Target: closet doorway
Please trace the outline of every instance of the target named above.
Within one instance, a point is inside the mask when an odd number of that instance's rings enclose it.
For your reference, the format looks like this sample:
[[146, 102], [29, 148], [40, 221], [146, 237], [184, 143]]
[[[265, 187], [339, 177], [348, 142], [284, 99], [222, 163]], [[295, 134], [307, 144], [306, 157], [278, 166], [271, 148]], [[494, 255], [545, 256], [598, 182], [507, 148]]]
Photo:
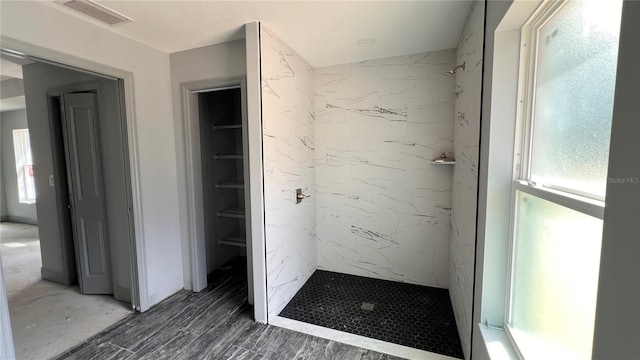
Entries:
[[247, 296], [249, 304], [253, 304], [250, 217], [246, 209], [250, 209], [248, 161], [248, 147], [245, 84], [244, 79], [235, 79], [227, 81], [202, 81], [183, 85], [188, 160], [187, 165], [190, 178], [187, 182], [189, 196], [190, 226], [190, 240], [192, 271], [192, 291], [199, 291], [207, 287], [207, 275], [235, 258], [241, 257], [247, 264]]

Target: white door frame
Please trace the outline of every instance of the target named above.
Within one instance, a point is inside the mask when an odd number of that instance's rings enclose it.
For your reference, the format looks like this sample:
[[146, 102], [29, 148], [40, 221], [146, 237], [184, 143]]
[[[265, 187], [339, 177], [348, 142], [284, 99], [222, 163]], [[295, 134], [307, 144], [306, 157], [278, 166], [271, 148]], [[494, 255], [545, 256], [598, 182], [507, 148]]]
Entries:
[[137, 311], [146, 311], [149, 307], [146, 255], [142, 210], [140, 174], [137, 134], [137, 120], [135, 114], [133, 73], [46, 48], [10, 38], [0, 35], [0, 41], [3, 50], [40, 59], [44, 61], [81, 71], [114, 77], [122, 79], [124, 84], [125, 116], [127, 131], [126, 130], [129, 157], [131, 194], [133, 218], [133, 225], [135, 234], [132, 252], [136, 257], [135, 265], [132, 269], [132, 286], [133, 292], [132, 303]]
[[[225, 79], [213, 79], [190, 82], [181, 84], [184, 126], [184, 139], [186, 174], [187, 208], [187, 223], [191, 277], [191, 288], [195, 293], [207, 288], [207, 274], [205, 240], [203, 191], [201, 158], [199, 112], [198, 107], [198, 94], [204, 92], [239, 87], [244, 95], [245, 82], [243, 78], [229, 78]], [[243, 108], [243, 124], [246, 123], [245, 111]], [[250, 252], [250, 241], [247, 241], [247, 252]], [[249, 299], [252, 303], [251, 289]], [[250, 239], [250, 233], [247, 233], [247, 238]], [[248, 257], [248, 267], [251, 263]], [[252, 281], [249, 279], [249, 289]], [[251, 218], [247, 217], [248, 224]]]
[[[207, 287], [207, 275], [204, 224], [203, 192], [198, 101], [198, 93], [221, 90], [232, 88], [241, 88], [242, 98], [243, 148], [245, 154], [249, 154], [249, 139], [252, 129], [248, 124], [246, 95], [247, 83], [244, 77], [202, 80], [181, 84], [184, 127], [184, 142], [186, 173], [186, 189], [188, 240], [192, 290], [198, 292]], [[262, 317], [259, 309], [267, 306], [259, 301], [255, 305], [254, 294], [267, 286], [263, 281], [254, 281], [255, 267], [264, 266], [264, 256], [260, 257], [256, 260], [253, 248], [254, 241], [261, 239], [253, 236], [252, 200], [253, 194], [245, 197], [246, 218], [247, 230], [248, 302], [254, 306], [254, 316], [257, 322], [267, 322]], [[253, 178], [250, 168], [251, 157], [246, 155], [244, 160], [245, 176], [245, 188], [252, 189]]]
[[10, 322], [10, 317], [8, 305], [8, 301], [4, 284], [4, 277], [1, 256], [0, 259], [0, 359], [15, 359], [15, 354], [12, 334], [12, 330]]
[[197, 291], [206, 287], [206, 257], [204, 245], [204, 219], [202, 197], [202, 184], [199, 136], [199, 120], [196, 112], [189, 109], [197, 109], [197, 92], [236, 84], [241, 80], [244, 84], [244, 90], [246, 111], [243, 115], [243, 121], [247, 130], [243, 137], [244, 149], [248, 155], [248, 163], [245, 157], [245, 167], [249, 175], [249, 184], [245, 179], [245, 188], [249, 187], [249, 207], [245, 208], [247, 219], [250, 223], [247, 235], [251, 240], [247, 246], [249, 293], [249, 298], [253, 300], [254, 318], [256, 322], [268, 323], [268, 312], [266, 266], [263, 172], [261, 98], [260, 58], [258, 22], [245, 24], [246, 40], [246, 53], [247, 71], [246, 80], [237, 78], [219, 78], [185, 83], [181, 85], [183, 132], [182, 137], [177, 138], [177, 143], [183, 142], [184, 156], [181, 160], [186, 164], [185, 195], [187, 212], [186, 221], [189, 257], [184, 260], [189, 262], [186, 267], [190, 269], [191, 281], [185, 283], [185, 287], [190, 285], [193, 290]]
[[245, 39], [247, 78], [247, 102], [249, 162], [251, 208], [250, 210], [252, 221], [251, 227], [252, 239], [252, 250], [254, 289], [254, 316], [256, 321], [263, 323], [268, 323], [268, 294], [266, 268], [266, 247], [265, 224], [264, 191], [264, 176], [262, 118], [261, 89], [262, 80], [261, 75], [260, 45], [259, 22], [253, 22], [245, 25]]

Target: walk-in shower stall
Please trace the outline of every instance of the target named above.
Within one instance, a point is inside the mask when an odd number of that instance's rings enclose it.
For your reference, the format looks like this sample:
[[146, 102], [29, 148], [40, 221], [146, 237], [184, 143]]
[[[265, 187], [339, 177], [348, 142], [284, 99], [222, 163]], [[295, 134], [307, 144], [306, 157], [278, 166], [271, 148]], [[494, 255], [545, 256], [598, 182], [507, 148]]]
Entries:
[[456, 358], [469, 354], [474, 249], [484, 4], [475, 1], [456, 48], [315, 68], [264, 24], [259, 25], [264, 213], [264, 235], [268, 322], [274, 324], [358, 344], [358, 339], [369, 338], [381, 344], [395, 344], [408, 351], [407, 356], [431, 352]]

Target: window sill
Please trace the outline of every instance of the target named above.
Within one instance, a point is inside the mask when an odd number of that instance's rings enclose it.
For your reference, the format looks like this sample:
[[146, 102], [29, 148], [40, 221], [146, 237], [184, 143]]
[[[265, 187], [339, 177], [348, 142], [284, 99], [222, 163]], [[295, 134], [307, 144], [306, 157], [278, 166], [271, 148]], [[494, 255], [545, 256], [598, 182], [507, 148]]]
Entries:
[[504, 330], [496, 328], [490, 328], [483, 324], [478, 324], [479, 329], [486, 349], [490, 359], [495, 360], [509, 359], [516, 360], [520, 359], [515, 349], [508, 338]]
[[36, 204], [36, 201], [19, 201], [19, 204], [30, 205]]

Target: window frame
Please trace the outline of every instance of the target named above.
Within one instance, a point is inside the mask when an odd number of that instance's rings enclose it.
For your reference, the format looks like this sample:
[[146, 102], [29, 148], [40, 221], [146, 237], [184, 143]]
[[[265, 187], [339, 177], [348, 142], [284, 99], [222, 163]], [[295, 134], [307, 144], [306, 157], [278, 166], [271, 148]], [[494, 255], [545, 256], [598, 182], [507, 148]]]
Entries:
[[[521, 37], [521, 55], [518, 93], [518, 123], [524, 127], [517, 129], [516, 140], [517, 147], [522, 155], [517, 174], [514, 171], [514, 179], [525, 180], [531, 182], [532, 149], [534, 137], [533, 127], [535, 119], [534, 109], [536, 81], [538, 49], [537, 32], [543, 26], [571, 0], [544, 0], [540, 6], [523, 25]], [[543, 188], [555, 190], [569, 194], [577, 195], [581, 198], [589, 198], [601, 201], [604, 205], [604, 196], [584, 192], [552, 184], [538, 184]]]
[[604, 220], [605, 197], [585, 193], [548, 184], [536, 184], [531, 179], [532, 148], [534, 136], [533, 129], [537, 63], [538, 52], [537, 47], [538, 30], [569, 2], [569, 0], [545, 0], [531, 15], [521, 28], [518, 85], [516, 116], [513, 173], [510, 196], [509, 237], [506, 284], [504, 318], [503, 328], [507, 338], [520, 359], [525, 359], [512, 332], [514, 279], [516, 242], [515, 236], [518, 219], [517, 206], [517, 192], [525, 193], [599, 219]]
[[521, 129], [516, 128], [516, 130], [521, 132], [516, 134], [516, 140], [522, 155], [521, 161], [517, 170], [514, 174], [514, 179], [530, 181], [531, 177], [531, 165], [533, 137], [534, 110], [536, 81], [538, 51], [537, 30], [548, 22], [562, 7], [567, 2], [564, 0], [559, 1], [544, 1], [536, 11], [531, 16], [523, 26], [521, 36], [521, 55], [519, 81], [518, 123]]

